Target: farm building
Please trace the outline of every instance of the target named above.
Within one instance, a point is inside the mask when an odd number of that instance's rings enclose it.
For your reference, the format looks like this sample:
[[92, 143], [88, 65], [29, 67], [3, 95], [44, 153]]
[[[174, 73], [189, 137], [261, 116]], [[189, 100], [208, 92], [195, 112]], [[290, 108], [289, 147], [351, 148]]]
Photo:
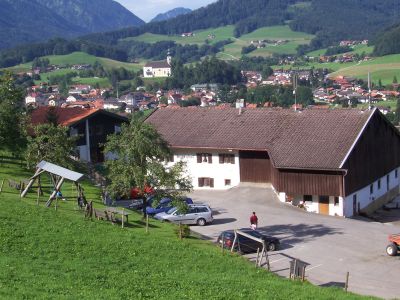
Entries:
[[269, 109], [203, 109], [199, 108], [175, 109], [158, 109], [145, 121], [153, 124], [170, 145], [174, 155], [174, 161], [186, 161], [195, 189], [227, 189], [238, 185], [242, 182], [269, 183], [276, 192], [281, 201], [290, 201], [294, 204], [304, 201], [309, 211], [323, 214], [349, 217], [363, 211], [370, 211], [394, 198], [399, 192], [400, 176], [400, 133], [394, 127], [377, 109], [366, 111], [347, 109], [329, 109], [296, 111]]
[[[100, 109], [80, 108], [81, 107], [67, 108], [56, 107], [51, 110], [57, 117], [57, 124], [68, 127], [71, 136], [79, 136], [77, 143], [77, 155], [82, 161], [93, 162], [95, 163], [104, 161], [103, 148], [109, 134], [119, 132], [121, 128], [121, 124], [129, 121], [126, 117]], [[30, 121], [33, 126], [46, 123], [48, 122], [49, 107], [40, 107], [32, 112], [30, 117]]]

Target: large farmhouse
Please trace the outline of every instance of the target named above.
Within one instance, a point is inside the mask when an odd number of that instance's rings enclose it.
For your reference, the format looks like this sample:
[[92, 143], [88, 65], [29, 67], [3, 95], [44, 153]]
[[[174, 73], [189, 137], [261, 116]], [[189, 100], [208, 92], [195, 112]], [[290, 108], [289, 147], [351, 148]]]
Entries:
[[399, 193], [400, 175], [400, 132], [376, 109], [367, 111], [344, 109], [307, 110], [300, 112], [288, 110], [260, 109], [256, 110], [186, 108], [188, 109], [158, 109], [145, 121], [154, 125], [171, 146], [175, 161], [181, 160], [186, 161], [195, 189], [226, 189], [236, 186], [242, 182], [270, 183], [281, 201], [291, 201], [295, 204], [304, 200], [309, 211], [323, 214], [349, 217], [363, 211], [370, 211], [391, 200]]
[[[107, 136], [120, 131], [122, 123], [128, 122], [127, 118], [114, 113], [99, 109], [86, 109], [78, 107], [70, 108], [64, 108], [56, 107], [50, 111], [57, 116], [57, 122], [58, 124], [69, 128], [69, 132], [71, 136], [78, 136], [77, 145], [77, 155], [82, 161], [98, 163], [97, 162], [104, 162], [104, 153], [103, 155], [104, 144], [107, 140]], [[49, 122], [48, 121], [48, 116], [51, 108], [45, 107], [40, 107], [33, 111], [30, 117], [31, 123], [33, 126]]]

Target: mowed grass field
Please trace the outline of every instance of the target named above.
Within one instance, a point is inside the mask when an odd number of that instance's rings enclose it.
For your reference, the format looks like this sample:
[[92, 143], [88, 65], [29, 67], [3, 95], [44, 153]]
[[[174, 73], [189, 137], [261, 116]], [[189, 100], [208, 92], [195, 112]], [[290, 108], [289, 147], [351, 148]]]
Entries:
[[[195, 238], [191, 238], [180, 241], [174, 232], [175, 225], [151, 221], [149, 233], [146, 232], [140, 215], [134, 213], [130, 217], [129, 226], [125, 228], [102, 221], [84, 219], [83, 213], [77, 210], [74, 198], [75, 192], [67, 181], [62, 191], [67, 200], [59, 202], [58, 210], [44, 207], [45, 196], [37, 207], [35, 193], [29, 193], [27, 198], [21, 199], [19, 193], [6, 185], [0, 196], [0, 299], [7, 299], [262, 299], [366, 299], [337, 288], [320, 288], [307, 283], [293, 282], [276, 276], [262, 269], [257, 269], [244, 258], [226, 253], [222, 255], [221, 250], [211, 243]], [[26, 179], [32, 176], [32, 172], [27, 172], [15, 160], [2, 157], [0, 168], [0, 180], [5, 178], [17, 180]], [[85, 182], [86, 197], [95, 202], [95, 207], [100, 207], [99, 190]]]
[[[79, 64], [93, 64], [97, 61], [107, 69], [123, 67], [127, 69], [127, 70], [136, 71], [140, 70], [143, 66], [143, 63], [139, 63], [137, 64], [122, 62], [106, 58], [98, 57], [82, 52], [74, 52], [67, 55], [57, 55], [45, 56], [42, 58], [48, 58], [51, 64], [59, 65], [61, 66]], [[32, 66], [32, 62], [28, 62], [30, 63], [21, 64], [7, 69], [17, 72], [27, 71], [31, 70]]]
[[[136, 64], [123, 62], [118, 61], [106, 58], [98, 57], [82, 52], [76, 52], [66, 55], [60, 55], [44, 56], [49, 59], [51, 64], [62, 66], [78, 64], [89, 64], [93, 65], [95, 62], [99, 62], [105, 69], [119, 68], [122, 67], [130, 71], [136, 72], [141, 70], [144, 64], [141, 62]], [[109, 87], [111, 84], [107, 78], [84, 78], [76, 77], [72, 79], [73, 83], [80, 84], [87, 84], [94, 85], [98, 84], [102, 87]], [[54, 70], [56, 71], [41, 74], [41, 80], [35, 82], [38, 83], [48, 81], [49, 76], [65, 75], [69, 73], [76, 72], [80, 72], [75, 70], [67, 69]], [[14, 72], [26, 72], [32, 69], [32, 63], [31, 63], [21, 64], [16, 66], [8, 69]]]
[[[180, 44], [204, 44], [206, 39], [211, 43], [213, 43], [224, 40], [231, 39], [233, 43], [225, 46], [224, 51], [218, 54], [219, 58], [228, 60], [240, 58], [242, 48], [250, 45], [251, 40], [261, 40], [265, 39], [276, 40], [288, 40], [289, 42], [285, 44], [277, 46], [269, 46], [265, 48], [256, 50], [248, 55], [253, 56], [270, 56], [274, 53], [285, 54], [294, 54], [298, 45], [303, 44], [308, 44], [314, 36], [299, 32], [294, 32], [287, 25], [266, 27], [260, 28], [253, 32], [242, 36], [238, 38], [234, 38], [234, 26], [232, 25], [211, 29], [194, 31], [194, 37], [182, 37], [179, 35], [163, 35], [146, 33], [136, 37], [130, 37], [121, 41], [129, 41], [129, 40], [153, 43], [160, 41], [174, 41]], [[210, 35], [215, 35], [214, 39], [207, 38]]]
[[238, 59], [242, 56], [241, 52], [243, 47], [249, 46], [253, 40], [287, 40], [288, 42], [281, 45], [273, 46], [268, 46], [264, 48], [258, 49], [248, 54], [250, 56], [261, 56], [266, 57], [270, 56], [274, 53], [283, 54], [295, 54], [297, 46], [303, 44], [308, 44], [314, 36], [300, 32], [294, 32], [286, 25], [282, 26], [277, 26], [265, 27], [258, 29], [253, 32], [234, 39], [234, 43], [225, 46], [223, 52], [219, 54], [220, 58], [230, 59], [234, 58]]
[[363, 79], [368, 79], [368, 72], [370, 72], [371, 80], [377, 84], [380, 78], [383, 84], [389, 84], [393, 82], [394, 75], [395, 76], [400, 79], [400, 54], [396, 54], [394, 55], [389, 55], [372, 59], [372, 60], [363, 62], [350, 66], [346, 68], [342, 68], [335, 72], [330, 74], [331, 77], [340, 76], [350, 76]]
[[[161, 41], [173, 41], [179, 44], [185, 45], [186, 44], [204, 44], [207, 39], [211, 44], [219, 41], [226, 40], [233, 37], [234, 27], [233, 25], [226, 26], [204, 30], [193, 31], [194, 35], [193, 37], [183, 37], [180, 35], [163, 35], [148, 33], [146, 33], [136, 37], [129, 37], [120, 41], [137, 41], [149, 43], [153, 43]], [[209, 35], [215, 35], [215, 38], [209, 38]]]
[[[372, 47], [374, 46], [362, 45], [356, 45], [358, 46], [354, 46], [353, 50], [346, 53], [360, 54], [364, 53], [368, 55], [372, 53], [374, 48]], [[321, 49], [317, 50], [307, 53], [308, 56], [313, 57], [317, 57], [325, 55], [327, 48], [323, 48], [325, 49]], [[341, 55], [340, 53], [339, 55]]]

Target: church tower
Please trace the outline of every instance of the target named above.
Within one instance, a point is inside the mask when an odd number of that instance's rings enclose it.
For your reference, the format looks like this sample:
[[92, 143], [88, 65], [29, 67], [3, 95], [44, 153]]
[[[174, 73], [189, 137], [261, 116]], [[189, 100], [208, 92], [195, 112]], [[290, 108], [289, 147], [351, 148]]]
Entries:
[[172, 57], [170, 51], [171, 50], [168, 50], [167, 57], [167, 61], [168, 65], [172, 66], [171, 65], [172, 61]]

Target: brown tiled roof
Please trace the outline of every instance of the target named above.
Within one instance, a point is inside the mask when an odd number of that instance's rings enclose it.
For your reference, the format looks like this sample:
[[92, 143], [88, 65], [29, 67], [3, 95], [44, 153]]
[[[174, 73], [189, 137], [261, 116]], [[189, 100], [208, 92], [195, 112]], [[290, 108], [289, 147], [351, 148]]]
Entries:
[[231, 108], [223, 109], [192, 108], [170, 109], [157, 109], [146, 121], [154, 125], [171, 146], [177, 148], [200, 148], [250, 150], [267, 150], [275, 167], [282, 168], [317, 169], [325, 170], [338, 169], [371, 115], [374, 111], [365, 111], [346, 109], [307, 110], [300, 112], [282, 109], [255, 109], [247, 110], [243, 109], [240, 115], [238, 109]]
[[[107, 114], [127, 122], [127, 118], [120, 116], [121, 115], [111, 113], [104, 110], [98, 109], [88, 109], [77, 107], [69, 108], [53, 107], [55, 113], [58, 117], [58, 124], [65, 126], [70, 126], [83, 120], [97, 113], [102, 113]], [[48, 107], [39, 107], [32, 112], [30, 116], [30, 122], [33, 126], [46, 123], [47, 121], [47, 114], [50, 108]]]
[[171, 67], [166, 60], [162, 61], [157, 61], [149, 62], [144, 66], [146, 67], [150, 67], [158, 69], [159, 68], [171, 68]]

